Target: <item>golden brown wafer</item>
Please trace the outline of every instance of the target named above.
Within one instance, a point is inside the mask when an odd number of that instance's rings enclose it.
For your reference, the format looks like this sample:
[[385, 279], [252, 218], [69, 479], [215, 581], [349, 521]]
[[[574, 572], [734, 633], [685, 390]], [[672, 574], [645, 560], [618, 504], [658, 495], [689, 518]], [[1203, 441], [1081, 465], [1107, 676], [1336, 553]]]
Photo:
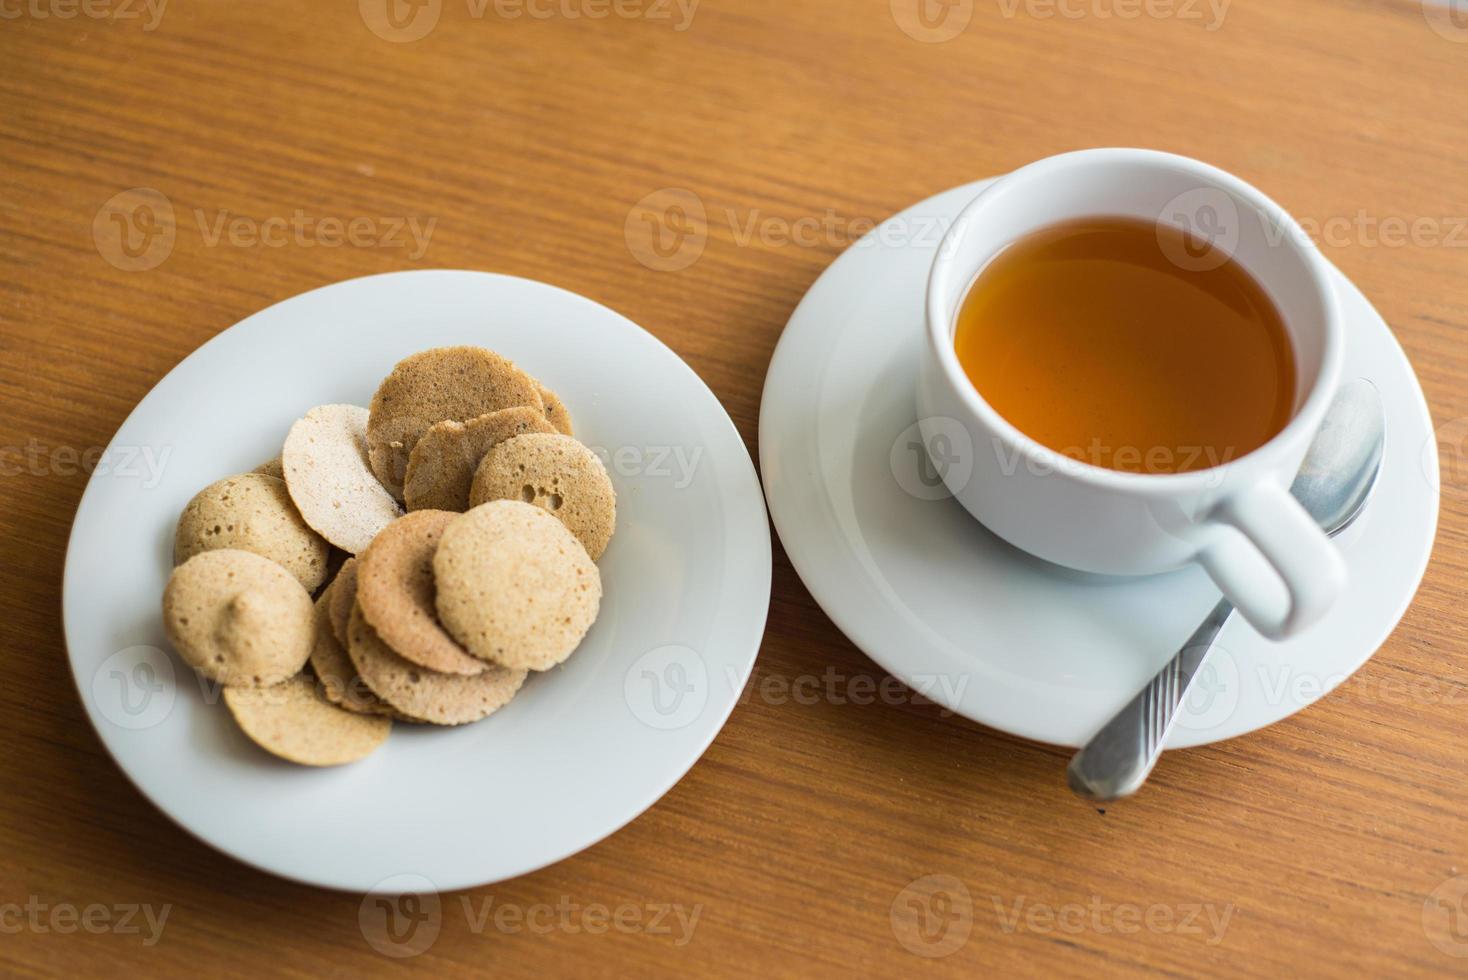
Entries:
[[216, 549], [198, 554], [173, 570], [163, 595], [163, 622], [168, 638], [181, 657], [204, 677], [229, 686], [259, 687], [277, 684], [299, 672], [309, 656], [314, 641], [314, 609], [309, 595], [295, 578], [278, 564], [251, 552], [235, 549]]
[[616, 516], [615, 490], [603, 463], [590, 449], [567, 435], [534, 433], [515, 437], [492, 448], [476, 470], [470, 496], [471, 507], [495, 500], [519, 500], [542, 508], [566, 525], [578, 538], [594, 561], [602, 556], [614, 532]]
[[281, 458], [278, 456], [273, 459], [259, 465], [250, 472], [270, 476], [284, 480], [284, 472]]
[[225, 688], [224, 700], [239, 726], [251, 740], [272, 754], [295, 763], [312, 766], [335, 766], [360, 760], [375, 751], [388, 737], [392, 722], [387, 716], [352, 713], [327, 701], [309, 675], [300, 674], [268, 688], [247, 689]]
[[431, 671], [473, 676], [486, 670], [486, 664], [463, 649], [436, 620], [434, 598], [433, 556], [444, 528], [460, 515], [442, 511], [414, 511], [387, 527], [360, 557], [357, 565], [356, 600], [369, 624], [398, 655]]
[[466, 421], [505, 408], [528, 406], [541, 413], [545, 412], [537, 382], [507, 359], [481, 347], [462, 346], [429, 349], [399, 361], [372, 398], [367, 433], [368, 454], [373, 471], [388, 490], [400, 498], [410, 453], [427, 428], [444, 420]]
[[409, 511], [431, 509], [459, 512], [467, 511], [474, 474], [484, 456], [497, 444], [525, 433], [555, 431], [550, 421], [532, 408], [522, 406], [493, 412], [465, 422], [446, 420], [430, 427], [415, 445], [410, 455], [405, 477], [403, 497]]
[[268, 475], [253, 473], [225, 478], [203, 489], [186, 505], [176, 528], [174, 556], [175, 564], [181, 564], [205, 550], [236, 549], [252, 552], [283, 566], [311, 593], [325, 580], [330, 545], [305, 523], [292, 501], [284, 481]]
[[329, 597], [325, 594], [316, 601], [314, 620], [314, 641], [310, 657], [310, 664], [323, 694], [331, 703], [350, 711], [367, 714], [388, 714], [392, 711], [378, 699], [360, 678], [352, 664], [346, 650], [333, 633], [328, 609]]
[[574, 651], [596, 618], [602, 591], [598, 569], [571, 531], [544, 510], [519, 501], [492, 501], [461, 515], [444, 529], [433, 561], [437, 590], [436, 608], [446, 629], [474, 655], [504, 667], [544, 671], [564, 661]]
[[329, 602], [328, 611], [332, 630], [339, 643], [345, 647], [347, 640], [347, 630], [351, 609], [356, 600], [357, 578], [357, 559], [353, 556], [345, 562], [333, 581]]
[[527, 672], [493, 667], [475, 676], [444, 674], [428, 670], [401, 658], [379, 638], [363, 616], [359, 605], [353, 608], [349, 629], [349, 655], [360, 676], [379, 697], [409, 718], [432, 724], [449, 726], [465, 724], [482, 719], [507, 704], [523, 684]]
[[539, 390], [545, 409], [545, 415], [556, 431], [569, 436], [574, 434], [574, 429], [570, 413], [566, 406], [556, 394], [544, 385], [540, 385]]

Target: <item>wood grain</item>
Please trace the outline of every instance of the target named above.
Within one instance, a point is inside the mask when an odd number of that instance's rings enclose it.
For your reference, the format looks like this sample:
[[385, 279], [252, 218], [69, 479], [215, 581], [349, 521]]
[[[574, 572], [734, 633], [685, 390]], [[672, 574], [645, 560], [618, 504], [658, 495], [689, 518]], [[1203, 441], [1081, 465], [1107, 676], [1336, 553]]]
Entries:
[[[57, 598], [69, 524], [86, 479], [72, 456], [105, 445], [132, 406], [187, 352], [255, 310], [310, 288], [354, 276], [421, 266], [488, 269], [546, 280], [606, 303], [647, 327], [687, 359], [728, 408], [753, 452], [762, 377], [783, 325], [804, 291], [847, 243], [838, 233], [794, 243], [745, 228], [835, 216], [840, 229], [884, 217], [931, 193], [1068, 148], [1137, 144], [1191, 154], [1238, 173], [1323, 229], [1334, 219], [1430, 219], [1443, 234], [1396, 244], [1353, 230], [1321, 246], [1384, 312], [1418, 370], [1444, 440], [1444, 504], [1433, 564], [1412, 610], [1372, 662], [1322, 703], [1262, 733], [1165, 758], [1146, 794], [1101, 813], [1067, 796], [1061, 751], [1012, 739], [922, 705], [782, 698], [781, 687], [832, 668], [847, 684], [884, 677], [822, 615], [777, 547], [770, 624], [752, 687], [703, 761], [646, 816], [585, 853], [521, 880], [442, 899], [442, 934], [410, 967], [443, 975], [932, 974], [1462, 974], [1465, 964], [1429, 941], [1423, 902], [1468, 867], [1468, 802], [1462, 752], [1468, 673], [1462, 594], [1468, 583], [1468, 378], [1463, 85], [1468, 79], [1468, 30], [1435, 32], [1415, 0], [1235, 0], [1220, 23], [1178, 15], [1120, 18], [1127, 0], [1071, 0], [1065, 17], [1041, 0], [978, 0], [967, 29], [941, 44], [909, 38], [887, 0], [702, 0], [686, 30], [648, 16], [568, 17], [610, 7], [593, 0], [546, 0], [547, 20], [446, 0], [435, 28], [420, 41], [390, 43], [369, 30], [357, 4], [173, 0], [158, 20], [70, 16], [68, 0], [8, 0], [0, 6], [0, 448], [0, 627], [7, 662], [0, 697], [8, 746], [0, 761], [0, 903], [170, 907], [160, 940], [111, 930], [64, 933], [0, 918], [0, 972], [21, 977], [107, 974], [357, 976], [393, 970], [359, 929], [359, 899], [274, 880], [209, 850], [150, 807], [106, 756], [84, 716], [66, 663]], [[628, 245], [626, 219], [640, 198], [668, 187], [696, 193], [710, 216], [706, 249], [682, 272], [647, 268]], [[150, 271], [127, 272], [93, 220], [111, 197], [136, 187], [166, 195], [178, 221], [172, 250]], [[921, 958], [902, 944], [892, 919], [926, 875], [955, 877], [971, 894], [971, 935], [949, 956]], [[322, 242], [321, 218], [435, 221], [427, 249]], [[646, 929], [580, 930], [593, 906], [700, 910], [690, 941]], [[576, 929], [475, 928], [485, 901], [521, 908], [576, 902]], [[233, 215], [255, 228], [302, 213], [316, 235], [264, 244], [210, 230]], [[955, 934], [933, 905], [929, 953]], [[1206, 912], [1231, 916], [1219, 935]]]

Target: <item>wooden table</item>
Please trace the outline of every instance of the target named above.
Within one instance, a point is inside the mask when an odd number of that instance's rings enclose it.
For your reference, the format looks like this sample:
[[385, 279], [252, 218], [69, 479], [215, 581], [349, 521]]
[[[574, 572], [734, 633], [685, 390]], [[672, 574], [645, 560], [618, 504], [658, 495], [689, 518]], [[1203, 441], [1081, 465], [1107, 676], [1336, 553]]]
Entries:
[[[862, 227], [933, 193], [1070, 147], [1142, 144], [1205, 158], [1258, 184], [1319, 230], [1327, 253], [1379, 306], [1415, 363], [1444, 439], [1444, 506], [1434, 560], [1412, 610], [1374, 660], [1322, 703], [1262, 733], [1165, 758], [1146, 793], [1102, 813], [1069, 797], [1061, 772], [1068, 753], [1006, 737], [927, 706], [823, 695], [804, 705], [778, 691], [833, 669], [847, 692], [885, 677], [821, 613], [777, 546], [769, 627], [751, 689], [704, 760], [648, 814], [590, 851], [523, 879], [441, 899], [442, 932], [409, 966], [448, 975], [943, 974], [1462, 974], [1468, 951], [1468, 906], [1456, 943], [1443, 918], [1468, 880], [1468, 818], [1463, 746], [1468, 684], [1461, 591], [1468, 582], [1468, 379], [1463, 87], [1468, 78], [1468, 21], [1431, 20], [1414, 0], [1236, 0], [1225, 12], [1191, 0], [965, 0], [925, 21], [903, 0], [703, 0], [693, 11], [648, 0], [430, 0], [385, 19], [381, 3], [177, 0], [151, 11], [138, 0], [0, 0], [0, 264], [0, 621], [6, 659], [0, 774], [0, 973], [67, 976], [106, 973], [354, 976], [394, 969], [359, 930], [359, 899], [275, 880], [211, 851], [150, 807], [104, 753], [79, 704], [65, 657], [57, 602], [68, 527], [86, 480], [85, 461], [160, 377], [196, 346], [262, 306], [334, 280], [409, 267], [477, 267], [546, 280], [613, 306], [661, 337], [707, 379], [754, 451], [761, 382], [784, 323], [803, 292]], [[673, 272], [627, 228], [638, 201], [667, 187], [691, 190], [708, 209], [708, 242], [695, 263]], [[125, 243], [107, 202], [137, 187], [156, 190], [175, 213], [171, 243], [137, 225]], [[641, 925], [596, 931], [601, 909], [637, 911]]]

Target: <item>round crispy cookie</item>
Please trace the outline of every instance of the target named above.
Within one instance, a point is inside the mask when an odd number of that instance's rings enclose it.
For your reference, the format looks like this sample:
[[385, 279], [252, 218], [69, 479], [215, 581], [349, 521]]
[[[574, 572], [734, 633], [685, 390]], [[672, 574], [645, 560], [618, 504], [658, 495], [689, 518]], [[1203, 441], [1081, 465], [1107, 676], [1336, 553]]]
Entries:
[[495, 500], [517, 500], [537, 506], [559, 519], [575, 534], [593, 560], [601, 558], [614, 532], [616, 516], [616, 494], [603, 462], [587, 447], [566, 435], [529, 433], [509, 440], [490, 449], [476, 472], [470, 494], [471, 507]]
[[544, 671], [564, 661], [574, 651], [596, 618], [602, 591], [598, 569], [572, 533], [546, 511], [519, 501], [500, 500], [486, 503], [457, 518], [444, 530], [433, 562], [437, 589], [436, 606], [443, 626], [473, 654], [503, 667]]
[[444, 674], [427, 670], [400, 657], [380, 639], [362, 614], [361, 607], [355, 606], [350, 616], [348, 653], [362, 680], [384, 701], [393, 706], [404, 718], [445, 726], [462, 725], [482, 719], [507, 704], [518, 691], [527, 676], [525, 671], [493, 667], [475, 676]]
[[336, 576], [329, 591], [328, 602], [328, 612], [332, 630], [339, 643], [345, 648], [347, 641], [347, 631], [351, 610], [356, 600], [358, 559], [353, 557], [347, 559]]
[[378, 699], [360, 678], [351, 662], [344, 645], [337, 640], [332, 628], [329, 612], [330, 589], [316, 601], [314, 619], [314, 641], [310, 656], [310, 664], [323, 694], [328, 701], [349, 711], [366, 714], [388, 714], [392, 711]]
[[250, 472], [270, 476], [280, 479], [284, 479], [284, 472], [281, 458], [278, 456], [257, 466]]
[[433, 559], [443, 529], [460, 515], [438, 510], [414, 511], [385, 528], [356, 562], [356, 602], [368, 622], [384, 642], [404, 659], [435, 672], [474, 676], [486, 670], [486, 663], [466, 652], [435, 619]]
[[417, 442], [410, 455], [404, 482], [404, 500], [409, 511], [428, 509], [459, 512], [467, 510], [475, 471], [486, 453], [496, 445], [524, 433], [548, 433], [556, 431], [551, 422], [542, 414], [529, 407], [522, 406], [490, 413], [465, 422], [449, 419], [431, 426]]
[[291, 499], [284, 480], [252, 472], [222, 479], [200, 491], [185, 507], [177, 525], [173, 560], [179, 566], [196, 555], [213, 549], [237, 549], [252, 552], [281, 565], [294, 576], [308, 592], [316, 590], [326, 578], [330, 545], [305, 523]]
[[314, 609], [309, 594], [292, 575], [276, 563], [250, 552], [236, 549], [219, 549], [200, 553], [173, 570], [163, 595], [163, 621], [167, 637], [183, 659], [204, 677], [229, 686], [258, 687], [276, 684], [298, 673], [307, 660], [314, 642]]
[[481, 347], [460, 346], [431, 349], [409, 356], [397, 364], [372, 397], [367, 432], [368, 454], [372, 470], [393, 495], [401, 496], [409, 457], [417, 441], [429, 427], [447, 419], [464, 421], [507, 408], [527, 406], [543, 414], [544, 408], [536, 381], [504, 357]]
[[305, 522], [330, 543], [353, 555], [365, 550], [377, 533], [401, 514], [395, 498], [379, 482], [368, 464], [365, 445], [368, 410], [354, 405], [322, 405], [313, 408], [293, 424], [286, 439], [281, 457], [284, 477], [291, 497]]
[[544, 385], [540, 385], [539, 390], [545, 409], [545, 416], [555, 430], [565, 435], [574, 435], [573, 423], [568, 409], [556, 394]]
[[388, 737], [392, 723], [390, 718], [348, 712], [326, 700], [308, 675], [299, 674], [284, 682], [270, 687], [253, 689], [225, 688], [224, 700], [236, 721], [248, 737], [271, 754], [295, 763], [311, 766], [335, 766], [360, 760], [375, 751]]

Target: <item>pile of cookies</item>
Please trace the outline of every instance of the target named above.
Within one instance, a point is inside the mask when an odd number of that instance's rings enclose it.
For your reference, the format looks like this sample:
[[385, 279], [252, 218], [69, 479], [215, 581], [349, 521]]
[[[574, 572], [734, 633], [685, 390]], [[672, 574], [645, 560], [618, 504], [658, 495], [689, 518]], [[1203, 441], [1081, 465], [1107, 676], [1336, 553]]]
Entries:
[[510, 702], [530, 674], [561, 665], [575, 651], [597, 617], [602, 590], [598, 565], [615, 529], [615, 491], [602, 460], [574, 437], [570, 414], [557, 396], [508, 360], [482, 347], [451, 347], [418, 352], [397, 364], [366, 407], [328, 404], [311, 409], [291, 427], [279, 459], [205, 487], [186, 505], [175, 532], [174, 568], [163, 597], [164, 627], [178, 654], [204, 678], [223, 687], [223, 699], [244, 733], [276, 756], [309, 766], [337, 765], [366, 757], [385, 740], [394, 721], [450, 726], [478, 721]]

